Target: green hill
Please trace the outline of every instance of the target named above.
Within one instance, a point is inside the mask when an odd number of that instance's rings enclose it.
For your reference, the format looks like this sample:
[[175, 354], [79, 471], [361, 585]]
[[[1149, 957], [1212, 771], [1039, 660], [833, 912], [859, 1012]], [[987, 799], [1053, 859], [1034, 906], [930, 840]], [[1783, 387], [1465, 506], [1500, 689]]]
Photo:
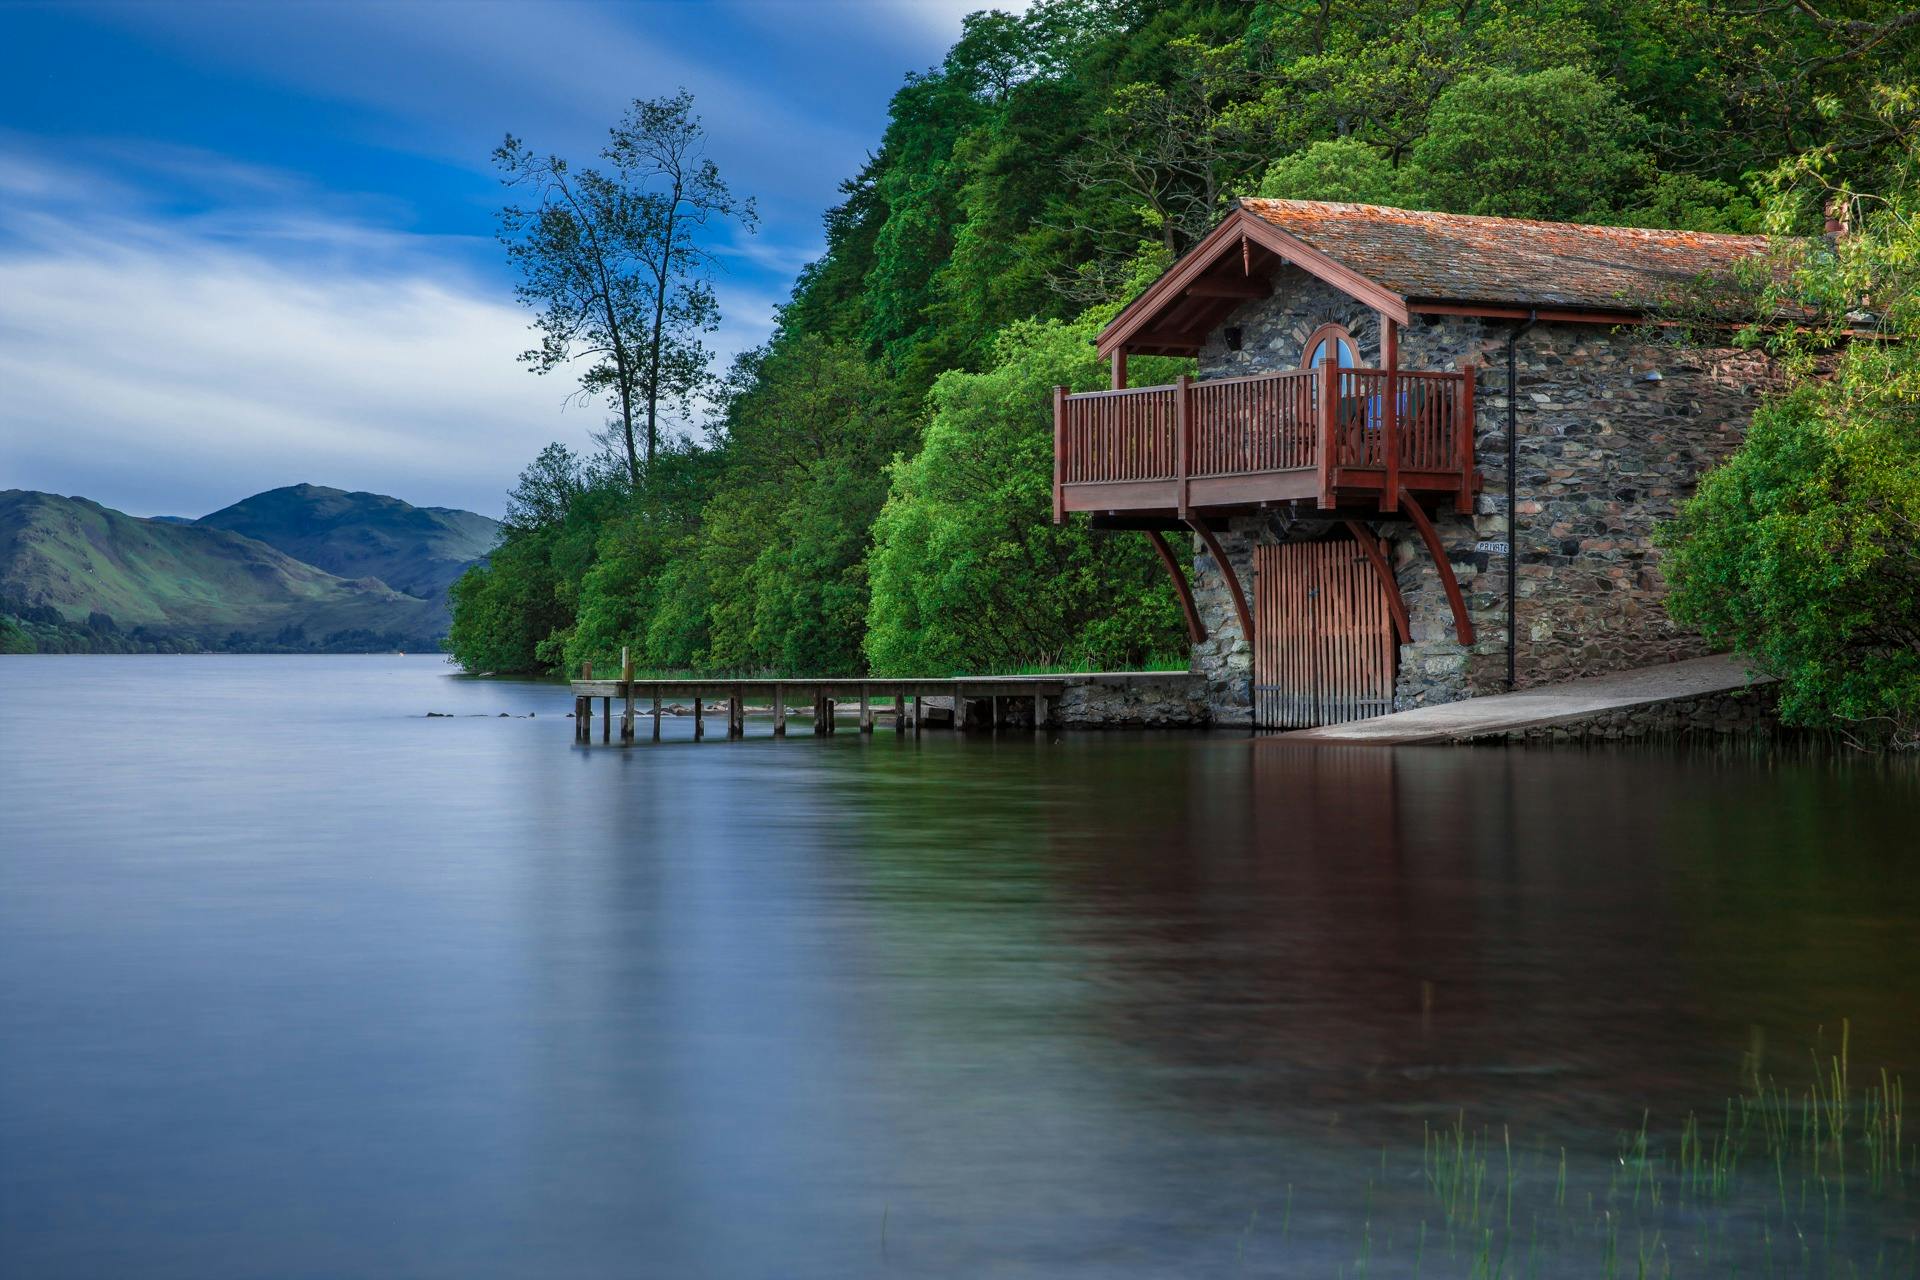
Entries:
[[391, 497], [300, 483], [258, 494], [201, 518], [200, 524], [234, 532], [265, 543], [296, 559], [346, 579], [376, 578], [398, 591], [445, 606], [447, 588], [472, 564], [485, 557], [497, 541], [500, 527], [495, 521], [468, 511], [434, 507], [416, 507]]
[[135, 518], [85, 499], [19, 490], [0, 490], [0, 648], [85, 649], [202, 648], [358, 651], [432, 647], [447, 626], [445, 605], [397, 592], [379, 579], [338, 577], [252, 538], [210, 525]]

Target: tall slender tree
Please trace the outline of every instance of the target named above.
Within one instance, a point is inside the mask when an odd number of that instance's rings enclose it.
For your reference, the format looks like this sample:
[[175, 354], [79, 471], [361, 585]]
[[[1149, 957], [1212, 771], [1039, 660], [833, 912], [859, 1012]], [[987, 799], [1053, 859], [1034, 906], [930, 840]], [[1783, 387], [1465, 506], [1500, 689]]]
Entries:
[[530, 203], [509, 205], [499, 213], [499, 235], [521, 277], [515, 294], [538, 313], [534, 324], [541, 341], [519, 357], [540, 375], [585, 360], [577, 395], [588, 400], [605, 397], [617, 412], [609, 433], [625, 458], [629, 481], [637, 486], [658, 453], [662, 415], [681, 410], [709, 381], [712, 355], [700, 338], [716, 328], [721, 316], [711, 280], [720, 263], [702, 234], [713, 224], [730, 220], [750, 232], [758, 226], [754, 202], [734, 196], [705, 152], [706, 136], [687, 90], [672, 95], [634, 101], [599, 154], [606, 167], [574, 169], [561, 157], [536, 153], [510, 134], [492, 156], [506, 186], [529, 193]]

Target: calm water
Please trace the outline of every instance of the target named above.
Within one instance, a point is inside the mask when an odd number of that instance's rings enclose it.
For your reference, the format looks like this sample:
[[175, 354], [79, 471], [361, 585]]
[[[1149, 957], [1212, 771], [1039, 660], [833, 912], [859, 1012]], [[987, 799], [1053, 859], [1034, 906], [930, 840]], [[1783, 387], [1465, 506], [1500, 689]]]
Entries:
[[[1468, 1274], [1477, 1227], [1448, 1254], [1422, 1169], [1423, 1125], [1486, 1126], [1497, 1184], [1513, 1151], [1524, 1205], [1543, 1197], [1565, 1146], [1578, 1196], [1618, 1194], [1620, 1136], [1652, 1108], [1655, 1137], [1740, 1090], [1743, 1052], [1802, 1088], [1817, 1028], [1849, 1018], [1855, 1082], [1882, 1066], [1920, 1078], [1920, 887], [1914, 778], [1905, 772], [1660, 751], [1304, 750], [1227, 735], [799, 737], [693, 744], [678, 720], [661, 746], [576, 749], [559, 687], [453, 679], [436, 658], [0, 658], [0, 1276], [1124, 1276]], [[1905, 1276], [1915, 1212], [1905, 1195], [1855, 1198], [1833, 1246]], [[1714, 1273], [1711, 1221], [1663, 1205], [1662, 1248], [1677, 1274]], [[1598, 1275], [1563, 1250], [1536, 1269]], [[1646, 1237], [1620, 1242], [1623, 1275]]]

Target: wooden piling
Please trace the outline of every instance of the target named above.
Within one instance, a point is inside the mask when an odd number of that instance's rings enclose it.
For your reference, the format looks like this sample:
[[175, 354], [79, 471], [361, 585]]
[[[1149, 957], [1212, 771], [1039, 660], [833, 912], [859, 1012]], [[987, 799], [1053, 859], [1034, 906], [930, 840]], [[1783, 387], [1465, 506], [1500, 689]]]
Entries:
[[1033, 727], [1037, 732], [1045, 727], [1050, 713], [1049, 699], [1045, 695], [1037, 694], [1033, 698]]
[[661, 739], [662, 699], [657, 687], [652, 696], [651, 708], [652, 714], [652, 721], [651, 738], [656, 742]]
[[901, 693], [896, 693], [894, 701], [894, 727], [897, 734], [904, 733], [906, 725], [906, 710], [905, 695]]
[[694, 739], [698, 741], [704, 738], [704, 698], [696, 691], [693, 703], [694, 707]]
[[913, 729], [916, 737], [921, 733], [923, 719], [923, 703], [921, 695], [916, 693], [913, 697]]
[[737, 687], [729, 694], [728, 723], [728, 738], [735, 739], [744, 737], [744, 701], [743, 692]]
[[629, 649], [623, 645], [622, 654], [622, 675], [624, 699], [624, 707], [621, 725], [621, 742], [630, 744], [634, 739], [634, 696], [632, 663]]
[[611, 706], [612, 700], [610, 696], [602, 699], [602, 743], [611, 742]]
[[859, 697], [859, 729], [862, 734], [871, 734], [873, 729], [872, 708], [868, 688], [863, 683]]
[[774, 719], [773, 734], [777, 737], [784, 737], [786, 733], [786, 698], [783, 690], [776, 684], [773, 695], [773, 715]]

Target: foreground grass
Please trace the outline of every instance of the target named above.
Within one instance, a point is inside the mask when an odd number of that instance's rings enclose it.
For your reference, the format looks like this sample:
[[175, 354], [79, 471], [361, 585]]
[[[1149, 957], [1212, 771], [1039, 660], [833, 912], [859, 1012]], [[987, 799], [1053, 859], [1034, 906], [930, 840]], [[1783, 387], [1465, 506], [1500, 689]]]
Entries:
[[[1689, 1114], [1657, 1137], [1650, 1112], [1634, 1130], [1620, 1132], [1611, 1158], [1520, 1145], [1507, 1127], [1475, 1126], [1464, 1113], [1424, 1129], [1419, 1169], [1393, 1167], [1386, 1150], [1360, 1196], [1360, 1236], [1331, 1270], [1336, 1277], [1427, 1276], [1488, 1280], [1550, 1276], [1630, 1277], [1821, 1277], [1848, 1280], [1920, 1276], [1920, 1230], [1911, 1193], [1918, 1148], [1906, 1139], [1903, 1083], [1883, 1072], [1856, 1086], [1844, 1023], [1837, 1051], [1813, 1055], [1810, 1083], [1795, 1091], [1747, 1067], [1748, 1087], [1712, 1116]], [[1291, 1232], [1293, 1197], [1289, 1187], [1281, 1235]]]

